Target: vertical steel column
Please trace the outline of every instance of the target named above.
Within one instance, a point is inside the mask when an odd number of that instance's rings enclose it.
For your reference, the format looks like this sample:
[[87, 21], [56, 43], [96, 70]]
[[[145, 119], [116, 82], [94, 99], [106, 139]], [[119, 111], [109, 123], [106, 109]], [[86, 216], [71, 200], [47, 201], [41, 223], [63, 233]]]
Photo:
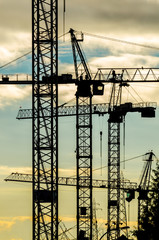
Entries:
[[[107, 215], [108, 221], [108, 230], [107, 239], [110, 240], [115, 240], [119, 237], [120, 233], [119, 225], [120, 215], [120, 123], [121, 123], [123, 119], [122, 113], [123, 112], [118, 109], [121, 103], [122, 91], [122, 76], [116, 75], [116, 73], [113, 69], [112, 74], [112, 88], [109, 105], [109, 109], [108, 130], [108, 217]], [[121, 80], [120, 84], [115, 81], [119, 78]], [[114, 182], [117, 186], [117, 188], [114, 188]]]
[[[120, 196], [120, 123], [118, 122], [112, 122], [111, 119], [111, 113], [108, 122], [108, 230], [107, 239], [110, 240], [116, 240], [119, 235], [119, 218], [120, 210], [119, 212]], [[114, 183], [117, 183], [118, 188], [115, 189], [113, 186]]]
[[[91, 109], [92, 103], [92, 96], [87, 97], [83, 97], [79, 96], [79, 93], [77, 89], [76, 99], [77, 109], [77, 118], [76, 116], [77, 123], [77, 127], [76, 125], [77, 131], [77, 240], [92, 240], [92, 107]], [[86, 82], [88, 81], [83, 81]]]
[[[57, 0], [32, 0], [32, 60], [33, 88], [33, 240], [53, 240], [58, 239], [58, 113], [57, 109], [58, 103], [58, 88], [57, 81], [52, 79], [57, 79], [58, 71], [58, 43], [57, 38], [58, 26], [57, 17], [58, 11]], [[50, 116], [45, 116], [44, 111], [47, 108], [50, 112]]]
[[73, 54], [75, 70], [76, 77], [77, 81], [76, 104], [76, 147], [77, 147], [76, 151], [77, 167], [76, 166], [77, 172], [77, 240], [92, 240], [92, 220], [93, 216], [92, 211], [92, 104], [91, 81], [91, 76], [87, 65], [80, 47], [79, 42], [83, 40], [83, 35], [81, 35], [81, 39], [77, 40], [73, 29], [70, 29], [71, 38]]

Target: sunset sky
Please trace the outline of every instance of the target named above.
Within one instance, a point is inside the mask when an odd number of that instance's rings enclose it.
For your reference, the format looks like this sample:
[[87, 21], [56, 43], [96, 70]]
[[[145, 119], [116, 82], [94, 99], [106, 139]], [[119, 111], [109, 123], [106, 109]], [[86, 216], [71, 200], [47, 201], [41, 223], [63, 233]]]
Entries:
[[[82, 47], [84, 51], [92, 73], [96, 73], [98, 67], [146, 67], [159, 68], [159, 0], [113, 0], [109, 1], [105, 0], [66, 0], [66, 21], [65, 32], [68, 32], [70, 28], [84, 32], [84, 40]], [[16, 118], [19, 108], [31, 108], [31, 86], [0, 86], [0, 181], [0, 240], [32, 240], [32, 224], [31, 220], [32, 212], [32, 207], [31, 184], [4, 182], [3, 179], [13, 172], [31, 173], [32, 159], [32, 132], [31, 120], [24, 120], [18, 121]], [[31, 51], [31, 1], [25, 0], [0, 0], [0, 67], [5, 64], [26, 53]], [[142, 119], [139, 113], [131, 113], [126, 116], [126, 159], [142, 155], [149, 151], [153, 150], [156, 156], [159, 157], [159, 112], [157, 108], [155, 119]], [[71, 176], [75, 175], [76, 158], [75, 151], [75, 129], [76, 123], [74, 118], [63, 118], [59, 120], [59, 176]], [[107, 166], [107, 122], [108, 116], [101, 117], [93, 116], [93, 169], [101, 167], [99, 134], [101, 130], [103, 133], [103, 143], [102, 165]], [[67, 227], [73, 226], [75, 222], [76, 211], [75, 210], [75, 189], [72, 187], [60, 187], [60, 206], [59, 215], [60, 219], [64, 221]], [[132, 85], [130, 91], [134, 98], [133, 102], [149, 101], [159, 103], [159, 83], [141, 83]], [[59, 73], [73, 73], [74, 68], [69, 34], [66, 34], [65, 39], [59, 37]], [[31, 74], [31, 54], [12, 64], [5, 68], [0, 68], [0, 74], [22, 73]], [[125, 170], [122, 168], [125, 178], [138, 182], [140, 177], [143, 164], [142, 157], [131, 161], [127, 161]], [[107, 195], [106, 190], [94, 190], [94, 196], [98, 205], [97, 215], [100, 227], [104, 226], [106, 219], [106, 209]], [[61, 86], [59, 90], [59, 104], [67, 102], [75, 97], [75, 87], [69, 86]], [[88, 34], [93, 34], [151, 46], [155, 48], [146, 48], [98, 38], [92, 37]], [[133, 200], [131, 204], [130, 225], [135, 226], [137, 217], [136, 211], [137, 200]], [[63, 35], [63, 11], [63, 0], [59, 1], [59, 36]], [[105, 85], [105, 95], [94, 100], [100, 102], [108, 102], [110, 94], [110, 85]], [[100, 170], [92, 172], [94, 178], [107, 179], [107, 168], [103, 168], [102, 175]], [[125, 93], [123, 101], [132, 101], [131, 95]], [[121, 160], [123, 156], [123, 146], [121, 137]], [[70, 104], [74, 104], [73, 100]]]

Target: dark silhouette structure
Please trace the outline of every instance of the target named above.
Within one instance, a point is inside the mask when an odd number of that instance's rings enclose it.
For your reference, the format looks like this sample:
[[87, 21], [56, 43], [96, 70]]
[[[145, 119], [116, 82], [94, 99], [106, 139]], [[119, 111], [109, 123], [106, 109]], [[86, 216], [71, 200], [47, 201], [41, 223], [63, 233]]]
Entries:
[[118, 238], [116, 239], [119, 240], [128, 240], [128, 238], [126, 236], [122, 235]]

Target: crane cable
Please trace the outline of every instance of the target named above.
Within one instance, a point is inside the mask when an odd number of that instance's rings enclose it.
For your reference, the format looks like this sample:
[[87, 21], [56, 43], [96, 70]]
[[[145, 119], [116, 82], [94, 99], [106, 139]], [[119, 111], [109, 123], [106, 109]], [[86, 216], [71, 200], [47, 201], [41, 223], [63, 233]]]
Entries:
[[[85, 35], [97, 38], [113, 41], [127, 44], [132, 45], [138, 46], [146, 48], [154, 49], [155, 50], [159, 50], [159, 48], [157, 47], [152, 46], [148, 45], [141, 44], [133, 42], [131, 42], [119, 39], [103, 36], [97, 35], [98, 34], [93, 34], [85, 32], [83, 32]], [[23, 55], [1, 66], [0, 65], [0, 69], [1, 69], [18, 60], [24, 57], [25, 56], [29, 55], [32, 51], [31, 51], [27, 53], [26, 53]], [[65, 25], [65, 21], [66, 5], [65, 0], [64, 0], [64, 4], [63, 11], [64, 15], [63, 17], [64, 19], [63, 18], [64, 25], [63, 30], [64, 32]], [[64, 33], [60, 36], [58, 38], [64, 37], [65, 35], [69, 33], [70, 32], [65, 32], [67, 33]], [[77, 30], [76, 32], [78, 32]]]
[[63, 40], [65, 43], [65, 33], [64, 35], [65, 31], [65, 27], [66, 17], [66, 2], [67, 1], [63, 0]]
[[100, 147], [100, 152], [99, 150], [100, 154], [100, 158], [101, 170], [101, 176], [102, 176], [103, 162], [103, 116], [105, 115], [99, 115], [99, 133], [100, 137], [99, 135], [100, 145], [99, 143]]
[[[1, 66], [0, 65], [0, 69], [4, 68], [9, 65], [24, 57], [32, 53], [32, 51], [30, 51], [20, 56], [5, 64]], [[70, 32], [67, 32], [63, 34], [58, 37], [59, 38], [60, 38], [64, 36]]]
[[101, 166], [101, 177], [102, 175], [102, 136], [103, 132], [101, 130], [100, 132], [100, 152]]
[[123, 169], [125, 169], [125, 117], [124, 115], [123, 122]]
[[[135, 157], [131, 158], [125, 160], [125, 162], [133, 160], [144, 156], [146, 155], [144, 154], [140, 155], [139, 155]], [[96, 168], [91, 171], [94, 171], [101, 170], [101, 167], [97, 168]], [[102, 167], [102, 169], [105, 168], [109, 167], [107, 166], [109, 165], [106, 165]], [[71, 178], [76, 177], [76, 175], [72, 175], [72, 176], [69, 177]], [[123, 161], [120, 161], [120, 163], [123, 163]]]
[[129, 96], [130, 94], [132, 98], [137, 102], [138, 102], [138, 101], [127, 88], [125, 88], [128, 92]]
[[134, 92], [135, 92], [142, 102], [144, 102], [142, 98], [141, 97], [134, 88], [130, 85], [130, 86]]
[[[148, 45], [140, 44], [139, 43], [131, 42], [119, 39], [103, 36], [98, 35], [85, 32], [83, 32], [85, 35], [97, 38], [113, 41], [127, 44], [132, 45], [140, 46], [141, 47], [148, 48], [156, 50], [159, 50], [159, 48], [157, 47], [152, 46]], [[19, 57], [1, 66], [0, 65], [0, 69], [1, 69], [20, 59], [24, 57], [25, 56], [26, 56], [33, 52], [31, 51], [30, 51]], [[63, 15], [64, 13], [63, 17], [63, 21], [64, 27], [63, 25], [63, 30], [64, 32], [65, 25], [65, 21], [66, 5], [65, 0], [64, 0]], [[60, 36], [58, 38], [64, 37], [65, 35], [69, 33], [70, 32], [65, 32], [67, 33], [64, 33]], [[77, 30], [76, 32], [78, 32]]]
[[73, 98], [66, 102], [61, 104], [61, 105], [58, 106], [58, 108], [63, 107], [69, 103], [74, 101], [76, 98], [75, 96], [74, 98]]
[[[126, 159], [125, 162], [133, 160], [144, 156], [146, 155], [144, 154], [140, 155], [129, 159]], [[101, 169], [101, 166], [100, 168], [93, 169], [93, 171], [96, 171]], [[102, 167], [103, 168], [107, 168], [109, 166], [107, 165], [106, 165]], [[123, 163], [123, 161], [120, 161], [120, 163]]]
[[18, 60], [30, 54], [31, 53], [33, 52], [31, 51], [28, 52], [21, 56], [5, 64], [1, 66], [0, 65], [0, 69], [4, 68], [5, 67]]
[[123, 43], [131, 45], [139, 46], [141, 47], [157, 50], [159, 50], [159, 48], [157, 47], [148, 45], [142, 44], [137, 43], [123, 40], [115, 38], [110, 37], [102, 36], [96, 34], [86, 33], [88, 32], [83, 32], [84, 34], [88, 36], [102, 39], [112, 41]]
[[128, 202], [128, 226], [130, 222], [130, 202]]

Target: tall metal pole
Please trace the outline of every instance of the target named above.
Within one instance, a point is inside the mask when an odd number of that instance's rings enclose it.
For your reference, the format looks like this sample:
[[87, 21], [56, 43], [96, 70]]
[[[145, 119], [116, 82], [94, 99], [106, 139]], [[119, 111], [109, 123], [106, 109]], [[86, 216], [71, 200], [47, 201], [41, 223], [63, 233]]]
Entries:
[[[58, 85], [56, 80], [58, 73], [58, 42], [57, 38], [58, 34], [58, 7], [57, 0], [32, 0], [32, 64], [33, 86], [32, 90], [33, 96], [32, 95], [33, 103], [33, 152], [33, 240], [41, 240], [45, 239], [48, 240], [58, 239], [58, 113], [57, 109], [58, 103]], [[50, 112], [50, 116], [45, 116], [43, 110], [47, 108]]]

